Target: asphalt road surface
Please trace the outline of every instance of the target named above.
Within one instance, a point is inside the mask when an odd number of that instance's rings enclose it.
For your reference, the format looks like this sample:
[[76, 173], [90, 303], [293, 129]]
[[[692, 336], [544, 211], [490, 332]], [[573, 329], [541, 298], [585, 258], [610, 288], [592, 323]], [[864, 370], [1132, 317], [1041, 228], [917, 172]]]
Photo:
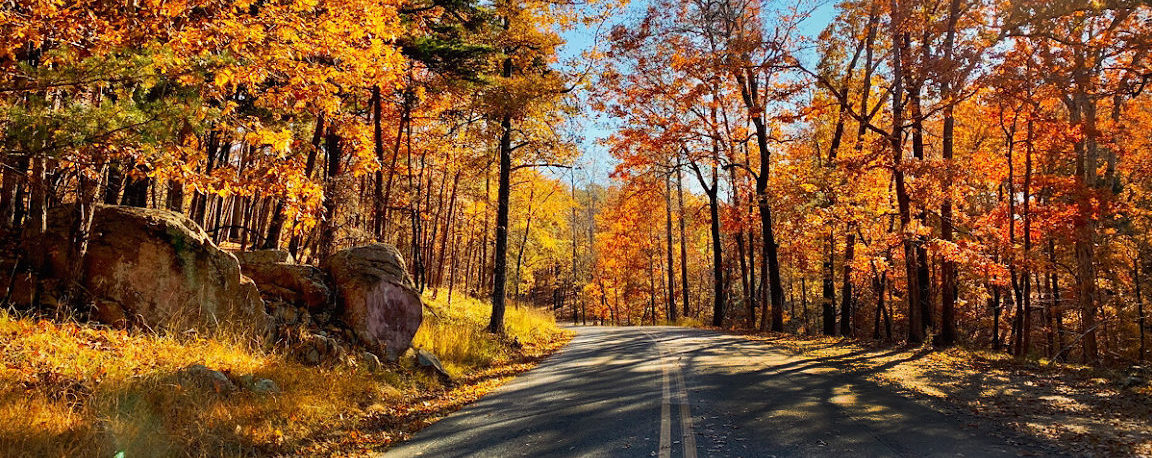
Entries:
[[864, 374], [846, 368], [853, 355], [823, 359], [795, 355], [771, 344], [703, 330], [668, 327], [576, 327], [577, 335], [569, 346], [496, 391], [420, 432], [411, 439], [384, 452], [388, 456], [460, 457], [465, 456], [637, 456], [651, 457], [744, 456], [958, 456], [977, 457], [1054, 454], [998, 427], [960, 413], [939, 411], [928, 402], [909, 398], [866, 380]]

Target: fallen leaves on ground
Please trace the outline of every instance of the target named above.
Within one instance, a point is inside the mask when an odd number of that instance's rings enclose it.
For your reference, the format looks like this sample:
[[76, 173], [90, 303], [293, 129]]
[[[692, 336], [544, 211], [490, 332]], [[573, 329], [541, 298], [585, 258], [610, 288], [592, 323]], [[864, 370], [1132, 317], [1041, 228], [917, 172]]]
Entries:
[[1152, 456], [1152, 386], [1122, 388], [1122, 372], [1070, 364], [1015, 359], [1006, 354], [957, 348], [935, 351], [930, 347], [884, 347], [875, 343], [823, 337], [808, 338], [779, 334], [760, 335], [748, 333], [747, 339], [769, 342], [825, 366], [860, 375], [866, 379], [918, 396], [923, 396], [957, 410], [1008, 426], [1018, 432], [1051, 442], [1074, 454], [1105, 456]]
[[533, 368], [541, 361], [567, 344], [575, 334], [565, 331], [542, 343], [525, 345], [521, 353], [509, 361], [474, 371], [456, 380], [452, 386], [406, 392], [401, 399], [386, 406], [370, 406], [361, 420], [352, 428], [334, 430], [298, 453], [306, 455], [362, 456], [407, 439], [413, 434], [467, 405], [481, 398], [519, 374]]

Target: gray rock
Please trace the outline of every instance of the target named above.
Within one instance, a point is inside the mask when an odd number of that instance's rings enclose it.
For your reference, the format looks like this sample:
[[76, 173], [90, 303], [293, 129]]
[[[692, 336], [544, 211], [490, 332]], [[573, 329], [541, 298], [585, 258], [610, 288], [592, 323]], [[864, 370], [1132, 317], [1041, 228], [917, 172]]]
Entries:
[[296, 308], [289, 304], [281, 303], [274, 309], [273, 316], [281, 325], [293, 325], [297, 323], [299, 319], [299, 314]]
[[247, 389], [251, 390], [252, 385], [256, 382], [256, 376], [247, 374], [246, 375], [242, 375], [235, 380], [241, 386]]
[[203, 365], [195, 364], [186, 367], [177, 372], [177, 377], [181, 386], [196, 386], [206, 388], [210, 388], [215, 392], [219, 394], [225, 394], [233, 392], [237, 389], [236, 385], [224, 374], [218, 371], [213, 370]]
[[280, 392], [279, 388], [271, 379], [259, 378], [248, 374], [237, 377], [237, 383], [247, 390], [257, 394], [272, 394]]
[[273, 263], [295, 263], [290, 253], [285, 250], [253, 250], [255, 251], [237, 252], [233, 253], [241, 264], [264, 263], [264, 264]]
[[363, 368], [369, 372], [375, 372], [381, 369], [382, 364], [379, 358], [374, 354], [368, 351], [363, 351], [360, 355], [360, 363]]
[[451, 377], [437, 357], [432, 353], [422, 349], [415, 349], [415, 353], [417, 364], [422, 368], [438, 376], [445, 381], [450, 381]]
[[259, 394], [275, 394], [280, 392], [280, 389], [275, 382], [269, 379], [260, 378], [253, 383], [250, 389], [253, 392]]
[[290, 354], [293, 358], [305, 365], [314, 366], [335, 363], [344, 357], [345, 353], [344, 349], [334, 339], [321, 335], [313, 334], [303, 337], [300, 342], [292, 346]]
[[385, 244], [375, 244], [343, 250], [326, 259], [323, 266], [330, 276], [335, 290], [340, 318], [354, 331], [358, 341], [391, 360], [395, 359], [408, 348], [422, 320], [423, 307], [419, 294], [415, 291], [404, 262], [396, 248]]
[[331, 291], [321, 270], [313, 266], [279, 262], [249, 262], [241, 261], [241, 271], [254, 280], [265, 298], [285, 302], [315, 310], [329, 309], [333, 305]]
[[[184, 215], [166, 210], [100, 205], [95, 208], [87, 254], [84, 260], [82, 285], [97, 306], [94, 316], [111, 324], [140, 324], [152, 329], [208, 329], [225, 326], [265, 335], [268, 328], [268, 319], [263, 302], [253, 282], [240, 274], [239, 263], [234, 256], [219, 249], [202, 229]], [[50, 210], [45, 234], [37, 236], [26, 234], [25, 247], [30, 263], [42, 277], [60, 279], [68, 274], [68, 250], [56, 248], [68, 245], [72, 214], [68, 207]]]

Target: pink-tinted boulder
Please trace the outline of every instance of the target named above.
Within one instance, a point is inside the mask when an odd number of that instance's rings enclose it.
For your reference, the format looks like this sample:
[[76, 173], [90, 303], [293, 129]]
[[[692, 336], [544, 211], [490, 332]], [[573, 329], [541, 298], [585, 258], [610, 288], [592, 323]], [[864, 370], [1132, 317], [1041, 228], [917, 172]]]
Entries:
[[336, 303], [341, 318], [352, 330], [362, 343], [393, 360], [408, 348], [422, 321], [422, 302], [406, 269], [404, 261], [396, 248], [386, 244], [374, 244], [342, 250], [333, 255], [322, 264], [329, 274], [336, 293]]

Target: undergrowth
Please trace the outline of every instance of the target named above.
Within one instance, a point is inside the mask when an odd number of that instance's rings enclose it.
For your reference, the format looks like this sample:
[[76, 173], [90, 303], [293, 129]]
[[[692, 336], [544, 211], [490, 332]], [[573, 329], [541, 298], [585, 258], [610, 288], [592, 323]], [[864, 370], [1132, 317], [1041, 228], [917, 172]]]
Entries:
[[507, 308], [505, 316], [505, 338], [500, 339], [487, 331], [491, 310], [490, 304], [479, 299], [457, 294], [448, 302], [446, 293], [433, 291], [425, 295], [426, 313], [420, 329], [413, 341], [413, 346], [431, 351], [441, 359], [450, 373], [457, 376], [465, 371], [508, 359], [516, 349], [516, 345], [539, 345], [553, 338], [558, 330], [554, 317], [550, 314], [535, 308], [524, 306]]
[[[463, 386], [446, 387], [434, 377], [416, 369], [409, 358], [371, 372], [351, 358], [323, 367], [306, 367], [290, 359], [282, 349], [267, 348], [237, 336], [129, 332], [73, 322], [58, 322], [0, 312], [0, 456], [137, 456], [219, 456], [284, 454], [307, 448], [324, 453], [343, 453], [342, 449], [315, 446], [333, 431], [355, 431], [372, 425], [365, 421], [381, 412], [412, 408], [408, 404], [429, 396], [442, 396], [462, 388], [476, 394], [478, 388], [467, 384], [482, 381], [474, 374], [502, 370], [506, 376], [527, 369], [525, 350], [554, 349], [564, 336], [549, 315], [530, 309], [509, 309], [506, 338], [485, 332], [490, 306], [474, 299], [457, 296], [450, 306], [442, 298], [427, 298], [430, 311], [412, 344], [436, 354]], [[273, 380], [281, 390], [276, 394], [258, 394], [242, 390], [228, 394], [181, 383], [177, 371], [197, 363], [233, 376], [250, 375]], [[394, 436], [390, 431], [369, 431], [378, 439], [364, 446], [388, 444]], [[340, 446], [357, 446], [341, 440]]]

